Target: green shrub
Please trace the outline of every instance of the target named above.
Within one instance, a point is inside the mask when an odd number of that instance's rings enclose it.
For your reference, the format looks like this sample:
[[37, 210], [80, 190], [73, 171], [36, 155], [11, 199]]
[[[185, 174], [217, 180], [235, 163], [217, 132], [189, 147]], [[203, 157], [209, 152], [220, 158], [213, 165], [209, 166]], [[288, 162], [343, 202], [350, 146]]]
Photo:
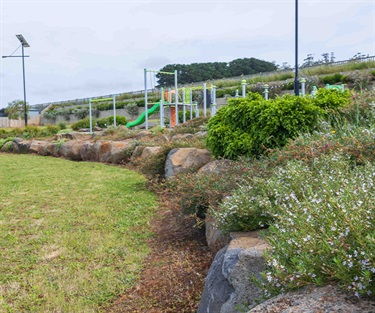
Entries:
[[[126, 125], [128, 121], [127, 120], [124, 116], [120, 116], [116, 115], [116, 126], [121, 125]], [[114, 123], [114, 118], [115, 117], [111, 116], [109, 117], [108, 118], [108, 125], [113, 125]]]
[[[82, 128], [89, 128], [90, 126], [90, 121], [89, 117], [87, 117], [83, 119], [76, 122], [71, 125], [71, 128], [76, 131]], [[92, 125], [95, 125], [96, 121], [95, 119], [92, 119]]]
[[26, 139], [31, 139], [36, 137], [40, 134], [40, 130], [37, 126], [33, 126], [27, 125], [29, 126], [24, 127], [22, 131], [22, 137]]
[[62, 130], [66, 129], [67, 127], [66, 123], [64, 122], [59, 122], [58, 125], [59, 129]]
[[[183, 123], [183, 111], [181, 108], [178, 113], [179, 121], [179, 123]], [[190, 110], [186, 108], [185, 113], [185, 121], [189, 121], [190, 119]], [[196, 118], [196, 111], [193, 109], [192, 117], [195, 118]]]
[[313, 104], [325, 110], [325, 114], [337, 112], [346, 105], [350, 102], [351, 95], [349, 90], [342, 91], [335, 89], [319, 88], [317, 93], [313, 101]]
[[266, 282], [264, 287], [269, 291], [277, 292], [300, 287], [309, 284], [321, 285], [333, 282], [357, 296], [373, 296], [375, 291], [375, 257], [373, 252], [375, 248], [375, 166], [371, 164], [353, 167], [346, 156], [335, 154], [315, 159], [315, 166], [311, 169], [299, 161], [292, 161], [284, 167], [276, 169], [274, 176], [268, 180], [266, 186], [272, 194], [267, 197], [271, 204], [269, 211], [273, 213], [276, 220], [265, 234], [267, 241], [271, 247], [265, 254], [269, 270], [263, 273]]
[[370, 71], [370, 75], [372, 75], [372, 80], [375, 80], [375, 70], [371, 70], [373, 71]]
[[337, 74], [325, 76], [321, 78], [321, 80], [324, 84], [328, 84], [332, 85], [341, 82], [343, 82], [343, 75], [339, 73], [335, 73]]
[[311, 97], [299, 97], [287, 95], [266, 101], [259, 95], [250, 93], [247, 98], [230, 99], [228, 106], [221, 108], [214, 117], [209, 120], [208, 127], [207, 145], [215, 157], [222, 157], [231, 159], [235, 159], [242, 155], [260, 155], [267, 149], [278, 147], [283, 147], [290, 139], [294, 138], [300, 133], [311, 131], [317, 123], [319, 117], [322, 113], [322, 109], [314, 105]]
[[0, 140], [0, 150], [6, 143], [11, 142], [14, 140], [14, 137], [9, 137], [1, 139]]
[[96, 124], [98, 127], [105, 128], [109, 125], [108, 118], [101, 118], [96, 120]]
[[60, 129], [58, 126], [54, 125], [47, 125], [46, 128], [43, 129], [39, 131], [38, 136], [44, 137], [48, 137], [54, 135], [58, 133]]

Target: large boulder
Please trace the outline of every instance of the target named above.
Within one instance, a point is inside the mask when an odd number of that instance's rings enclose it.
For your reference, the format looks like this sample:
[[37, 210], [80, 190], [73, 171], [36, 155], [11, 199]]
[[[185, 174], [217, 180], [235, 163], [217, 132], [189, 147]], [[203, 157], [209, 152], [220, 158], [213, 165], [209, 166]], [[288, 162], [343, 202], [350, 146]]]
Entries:
[[204, 173], [208, 172], [219, 173], [219, 174], [227, 170], [230, 166], [232, 161], [230, 160], [224, 159], [220, 159], [222, 160], [215, 160], [206, 164], [199, 169], [198, 173]]
[[45, 141], [32, 140], [30, 144], [29, 151], [30, 153], [34, 153], [42, 155], [47, 155], [47, 146], [49, 143]]
[[59, 153], [61, 156], [69, 160], [77, 161], [81, 161], [82, 160], [81, 153], [81, 148], [83, 144], [82, 142], [78, 141], [70, 141], [63, 143], [60, 148]]
[[18, 146], [18, 153], [29, 153], [30, 143], [30, 141], [22, 139], [23, 138], [16, 138], [12, 141]]
[[110, 155], [107, 159], [107, 163], [120, 164], [126, 163], [130, 160], [130, 156], [127, 152], [129, 148], [130, 147], [131, 147], [132, 140], [130, 139], [126, 139], [128, 140], [121, 141], [117, 141], [111, 142], [111, 150]]
[[146, 147], [144, 148], [140, 157], [143, 159], [144, 158], [151, 157], [149, 156], [156, 154], [159, 150], [160, 152], [161, 147], [159, 146], [155, 146], [153, 147]]
[[46, 152], [48, 156], [49, 155], [56, 157], [59, 157], [60, 155], [60, 150], [62, 143], [49, 143], [46, 148]]
[[19, 149], [16, 143], [12, 141], [8, 141], [1, 147], [0, 152], [15, 153], [19, 153]]
[[151, 131], [147, 130], [143, 130], [141, 131], [134, 136], [134, 139], [139, 140], [153, 137], [153, 133]]
[[336, 285], [326, 285], [328, 286], [320, 287], [308, 286], [296, 291], [280, 295], [265, 302], [248, 311], [248, 313], [288, 313], [292, 312], [315, 313], [331, 313], [335, 312], [350, 313], [371, 313], [375, 312], [375, 301], [360, 299], [341, 290]]
[[83, 142], [81, 147], [80, 152], [82, 160], [87, 161], [106, 162], [110, 159], [112, 147], [111, 142], [107, 141], [97, 141], [94, 143], [88, 142], [90, 141], [86, 141], [84, 142]]
[[96, 148], [95, 154], [97, 151], [98, 161], [101, 162], [106, 163], [110, 159], [112, 147], [111, 142], [107, 141], [99, 141], [95, 143], [94, 148], [95, 150]]
[[141, 145], [137, 145], [133, 151], [130, 161], [134, 163], [137, 162], [140, 158], [142, 154], [145, 147]]
[[82, 140], [80, 141], [88, 140], [92, 138], [92, 134], [88, 133], [72, 132], [70, 133], [66, 133], [56, 134], [55, 136], [55, 140], [67, 139], [70, 140]]
[[81, 146], [80, 153], [81, 157], [83, 161], [95, 161], [96, 156], [94, 152], [94, 143], [93, 143], [89, 141], [84, 141]]
[[193, 134], [188, 133], [185, 133], [181, 134], [177, 134], [173, 136], [172, 136], [171, 140], [173, 141], [180, 140], [185, 140], [192, 139], [194, 137]]
[[224, 233], [215, 227], [215, 219], [208, 213], [206, 214], [205, 223], [205, 236], [207, 244], [211, 252], [215, 254], [220, 250], [229, 244], [231, 239], [229, 234]]
[[260, 273], [266, 269], [266, 265], [262, 255], [267, 246], [263, 240], [259, 238], [259, 231], [255, 232], [241, 233], [231, 233], [232, 239], [229, 245], [220, 250], [216, 255], [208, 274], [200, 303], [198, 309], [198, 313], [216, 312], [221, 313], [238, 313], [243, 312], [247, 308], [255, 306], [257, 302], [262, 296], [262, 292], [258, 286], [249, 280], [253, 275], [260, 279]]
[[199, 169], [201, 167], [205, 164], [209, 163], [212, 159], [211, 153], [207, 149], [187, 148], [177, 148], [170, 151], [167, 157], [165, 167], [165, 177], [169, 178], [177, 174], [190, 171]]

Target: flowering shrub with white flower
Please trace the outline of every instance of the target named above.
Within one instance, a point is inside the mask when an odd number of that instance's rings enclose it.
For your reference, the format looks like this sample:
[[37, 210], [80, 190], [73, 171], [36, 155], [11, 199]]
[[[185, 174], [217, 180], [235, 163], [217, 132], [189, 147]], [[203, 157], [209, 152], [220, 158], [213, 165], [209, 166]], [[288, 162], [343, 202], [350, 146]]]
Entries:
[[329, 156], [323, 156], [316, 161], [312, 169], [299, 161], [292, 161], [285, 166], [277, 169], [274, 176], [267, 181], [268, 188], [273, 190], [273, 201], [269, 209], [273, 214], [275, 221], [266, 233], [266, 239], [271, 247], [265, 255], [269, 269], [263, 274], [266, 279], [265, 288], [270, 292], [278, 292], [310, 284], [322, 285], [331, 282], [336, 282], [343, 288], [359, 296], [373, 296], [375, 292], [375, 165], [368, 163], [361, 166], [352, 167], [351, 162], [344, 156], [337, 154]]
[[271, 204], [270, 200], [264, 187], [266, 183], [265, 179], [259, 178], [254, 178], [250, 184], [241, 185], [230, 197], [226, 197], [224, 201], [219, 206], [219, 208], [211, 208], [210, 213], [214, 218], [217, 228], [218, 228], [225, 232], [236, 231], [250, 231], [266, 227], [271, 222], [272, 217], [269, 211]]

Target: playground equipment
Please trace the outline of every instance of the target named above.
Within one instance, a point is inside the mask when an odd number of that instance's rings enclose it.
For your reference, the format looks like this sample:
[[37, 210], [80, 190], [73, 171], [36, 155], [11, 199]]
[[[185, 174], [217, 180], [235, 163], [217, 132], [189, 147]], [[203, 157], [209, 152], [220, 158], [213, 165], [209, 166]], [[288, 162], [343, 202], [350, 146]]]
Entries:
[[343, 92], [345, 91], [345, 86], [344, 84], [338, 85], [332, 85], [326, 84], [326, 88], [329, 89], [335, 89], [340, 91]]
[[[145, 111], [134, 121], [127, 123], [126, 127], [130, 128], [145, 123], [145, 128], [149, 129], [149, 116], [159, 112], [160, 120], [160, 126], [163, 127], [165, 126], [164, 118], [166, 109], [169, 110], [169, 126], [171, 128], [179, 124], [179, 108], [182, 107], [183, 117], [183, 122], [186, 122], [186, 111], [189, 107], [190, 115], [190, 119], [192, 119], [194, 111], [197, 118], [199, 116], [198, 103], [193, 101], [193, 91], [199, 90], [203, 90], [203, 113], [205, 117], [207, 114], [207, 86], [205, 82], [202, 87], [180, 88], [181, 94], [177, 86], [177, 71], [171, 72], [156, 71], [144, 69]], [[175, 86], [174, 90], [169, 89], [165, 92], [163, 88], [160, 88], [160, 101], [154, 104], [150, 109], [148, 108], [147, 79], [147, 73], [161, 73], [169, 75], [174, 75]], [[216, 87], [212, 85], [210, 89], [211, 93], [211, 114], [212, 116], [216, 114]]]
[[89, 109], [90, 127], [90, 133], [92, 133], [92, 103], [97, 102], [99, 102], [111, 100], [113, 101], [113, 110], [114, 122], [114, 126], [116, 126], [116, 96], [114, 95], [111, 97], [113, 98], [90, 99], [92, 98], [89, 99]]

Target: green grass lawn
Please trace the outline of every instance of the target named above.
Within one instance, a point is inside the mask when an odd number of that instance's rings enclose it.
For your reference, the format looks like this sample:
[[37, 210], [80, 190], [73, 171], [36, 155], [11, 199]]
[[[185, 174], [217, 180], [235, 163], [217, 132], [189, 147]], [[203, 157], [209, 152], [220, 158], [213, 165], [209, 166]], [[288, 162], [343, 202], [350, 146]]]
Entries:
[[157, 206], [156, 197], [144, 189], [144, 178], [138, 174], [122, 168], [95, 163], [73, 162], [60, 159], [26, 155], [14, 155], [0, 154], [0, 312], [97, 312], [122, 292], [134, 284], [142, 268], [142, 261], [149, 252], [145, 239], [152, 235], [149, 229], [149, 222]]

